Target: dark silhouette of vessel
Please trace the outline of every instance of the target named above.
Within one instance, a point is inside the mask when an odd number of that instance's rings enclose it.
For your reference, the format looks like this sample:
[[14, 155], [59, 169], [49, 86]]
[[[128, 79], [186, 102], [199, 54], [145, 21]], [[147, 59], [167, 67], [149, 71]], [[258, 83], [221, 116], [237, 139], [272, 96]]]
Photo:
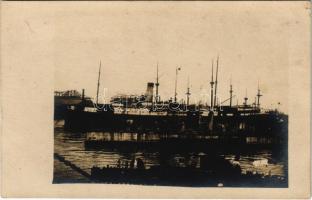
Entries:
[[[153, 166], [147, 169], [141, 159], [137, 159], [137, 166], [134, 165], [134, 159], [128, 166], [128, 163], [122, 166], [119, 159], [117, 166], [108, 166], [100, 168], [95, 166], [91, 168], [91, 179], [103, 183], [121, 183], [134, 184], [157, 185], [183, 186], [202, 187], [206, 186], [219, 187], [237, 187], [247, 185], [250, 187], [287, 187], [287, 182], [284, 178], [276, 176], [272, 176], [249, 172], [243, 175], [239, 165], [234, 165], [232, 164], [221, 156], [211, 155], [200, 156], [200, 166], [189, 166], [183, 167], [164, 165]], [[240, 180], [239, 184], [237, 183], [236, 179]]]

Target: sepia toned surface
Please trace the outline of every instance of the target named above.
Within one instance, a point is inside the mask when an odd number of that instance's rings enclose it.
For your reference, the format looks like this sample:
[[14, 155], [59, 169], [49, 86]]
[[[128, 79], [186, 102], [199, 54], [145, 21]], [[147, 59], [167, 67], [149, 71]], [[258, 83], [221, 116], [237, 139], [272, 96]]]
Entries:
[[[152, 197], [226, 197], [240, 197], [256, 197], [304, 197], [299, 195], [307, 195], [309, 190], [309, 157], [308, 153], [309, 141], [309, 95], [310, 61], [308, 44], [310, 40], [309, 4], [305, 2], [182, 2], [142, 2], [130, 3], [94, 2], [90, 3], [66, 2], [46, 2], [40, 3], [4, 2], [2, 6], [2, 52], [3, 130], [2, 138], [3, 146], [3, 158], [2, 177], [4, 194], [11, 196], [52, 196], [93, 197], [108, 196], [131, 197], [151, 197], [151, 191], [155, 191]], [[211, 58], [219, 54], [221, 56], [223, 85], [225, 96], [230, 76], [238, 85], [250, 87], [248, 91], [252, 91], [260, 78], [260, 85], [269, 94], [264, 103], [268, 107], [272, 101], [282, 101], [282, 110], [289, 114], [289, 189], [256, 189], [251, 196], [242, 189], [238, 190], [223, 188], [221, 195], [218, 189], [196, 188], [198, 189], [113, 185], [52, 185], [53, 159], [53, 91], [68, 88], [81, 88], [87, 86], [87, 95], [94, 96], [98, 64], [100, 59], [108, 75], [104, 76], [104, 83], [116, 93], [122, 87], [126, 91], [140, 87], [144, 90], [146, 78], [153, 79], [156, 62], [159, 62], [163, 72], [169, 74], [162, 84], [172, 85], [170, 77], [174, 76], [174, 67], [180, 64], [185, 72], [184, 76], [193, 70], [209, 72]], [[194, 89], [208, 81], [204, 74], [191, 73], [197, 76], [191, 79], [202, 79], [203, 83], [194, 81]], [[170, 95], [174, 89], [169, 87], [164, 93]], [[245, 92], [243, 87], [238, 95], [243, 97]], [[38, 181], [31, 182], [30, 173]], [[141, 71], [143, 77], [137, 76], [137, 71]], [[181, 87], [180, 94], [184, 93], [185, 87]], [[128, 80], [126, 88], [122, 80]], [[77, 188], [74, 193], [70, 192], [73, 188]], [[210, 27], [218, 31], [209, 31]], [[115, 81], [116, 77], [120, 77], [120, 81]]]

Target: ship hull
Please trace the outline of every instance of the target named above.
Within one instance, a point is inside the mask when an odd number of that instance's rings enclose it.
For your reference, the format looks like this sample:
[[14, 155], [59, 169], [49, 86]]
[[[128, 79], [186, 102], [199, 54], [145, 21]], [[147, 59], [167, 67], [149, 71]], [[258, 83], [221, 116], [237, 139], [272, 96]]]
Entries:
[[[73, 111], [68, 110], [66, 114], [65, 119], [65, 130], [93, 131], [123, 132], [146, 133], [177, 134], [195, 133], [205, 135], [215, 135], [221, 137], [249, 137], [250, 141], [267, 143], [274, 142], [287, 142], [288, 128], [288, 118], [286, 115], [275, 113], [265, 113], [249, 115], [224, 116], [220, 115], [214, 116], [212, 121], [208, 116], [190, 115], [186, 115], [182, 116], [178, 115], [141, 115], [119, 114], [115, 114], [111, 112], [95, 112]], [[209, 126], [211, 121], [213, 122], [212, 129]]]

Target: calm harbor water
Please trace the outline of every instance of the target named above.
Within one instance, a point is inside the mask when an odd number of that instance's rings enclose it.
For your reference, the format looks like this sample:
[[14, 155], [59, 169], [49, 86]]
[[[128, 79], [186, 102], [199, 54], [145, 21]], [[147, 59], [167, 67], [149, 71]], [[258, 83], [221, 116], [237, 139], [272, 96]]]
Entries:
[[[54, 135], [54, 151], [89, 174], [91, 169], [94, 166], [103, 167], [108, 165], [113, 167], [117, 166], [118, 162], [122, 164], [129, 163], [134, 158], [142, 158], [146, 168], [149, 168], [154, 165], [159, 165], [164, 158], [160, 152], [147, 152], [143, 150], [135, 151], [135, 152], [116, 149], [86, 149], [84, 143], [87, 138], [96, 138], [114, 140], [138, 140], [138, 134], [132, 133], [118, 133], [92, 132], [88, 133], [70, 132], [64, 131], [62, 127], [56, 127]], [[279, 154], [269, 149], [260, 149], [256, 150], [250, 151], [223, 152], [219, 154], [228, 160], [234, 165], [240, 165], [243, 174], [249, 171], [255, 173], [276, 175], [285, 178], [287, 175], [287, 159]], [[55, 159], [54, 166], [54, 182], [58, 183], [67, 182], [75, 183], [76, 182], [91, 182], [79, 174], [69, 167], [62, 164], [62, 163]], [[199, 158], [201, 155], [205, 155], [206, 152], [194, 152], [182, 153], [176, 152], [166, 156], [165, 159], [169, 161], [171, 165], [178, 166], [187, 166], [191, 165], [196, 166], [199, 164]], [[151, 140], [158, 137], [155, 135], [146, 135], [142, 138]]]

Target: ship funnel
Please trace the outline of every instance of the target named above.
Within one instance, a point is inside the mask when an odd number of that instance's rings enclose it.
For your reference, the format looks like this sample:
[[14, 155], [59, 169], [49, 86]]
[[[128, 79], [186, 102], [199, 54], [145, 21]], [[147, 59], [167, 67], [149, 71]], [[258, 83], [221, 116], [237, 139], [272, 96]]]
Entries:
[[153, 93], [154, 83], [150, 82], [148, 82], [147, 85], [147, 89], [145, 94], [146, 98], [147, 103], [148, 102], [152, 102], [153, 100]]
[[82, 89], [82, 100], [86, 99], [85, 98], [85, 89]]

